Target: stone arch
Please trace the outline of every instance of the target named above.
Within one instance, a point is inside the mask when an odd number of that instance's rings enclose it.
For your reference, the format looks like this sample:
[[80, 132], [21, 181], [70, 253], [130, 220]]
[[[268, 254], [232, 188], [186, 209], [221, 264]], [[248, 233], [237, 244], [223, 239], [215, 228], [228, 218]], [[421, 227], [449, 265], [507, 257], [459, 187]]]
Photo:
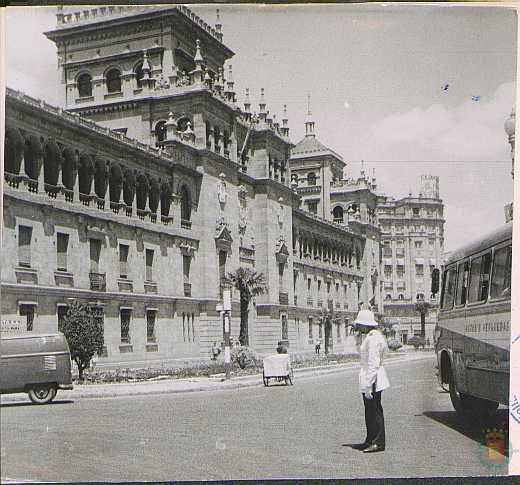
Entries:
[[81, 153], [79, 159], [79, 168], [78, 172], [79, 182], [79, 192], [83, 194], [89, 195], [91, 191], [92, 181], [95, 169], [94, 167], [94, 163], [91, 156], [86, 153]]
[[106, 191], [108, 170], [107, 163], [102, 159], [96, 156], [95, 161], [95, 168], [94, 181], [95, 191], [96, 195], [100, 198], [104, 198]]
[[136, 180], [136, 203], [137, 209], [142, 210], [146, 209], [146, 203], [149, 191], [149, 184], [147, 176], [143, 173], [139, 173]]
[[344, 211], [342, 206], [340, 205], [336, 205], [333, 209], [332, 213], [333, 215], [333, 220], [335, 223], [342, 224], [344, 221]]
[[11, 127], [7, 127], [6, 129], [4, 145], [5, 163], [5, 171], [14, 174], [19, 174], [24, 151], [24, 147], [25, 141], [19, 129]]
[[73, 149], [69, 147], [65, 147], [62, 152], [62, 182], [66, 189], [73, 190], [75, 178], [76, 164], [76, 155]]
[[135, 193], [135, 187], [136, 183], [134, 171], [129, 168], [125, 168], [123, 175], [123, 197], [124, 201], [127, 206], [132, 206]]
[[109, 93], [116, 93], [121, 92], [122, 82], [121, 78], [122, 72], [121, 67], [113, 65], [107, 68], [104, 73], [104, 77], [107, 91]]
[[189, 188], [188, 188], [186, 184], [181, 184], [179, 192], [181, 211], [181, 220], [191, 220], [192, 199], [191, 192]]
[[121, 190], [123, 186], [123, 172], [119, 163], [114, 163], [110, 165], [109, 188], [110, 198], [111, 202], [119, 203], [121, 196]]
[[158, 208], [160, 197], [160, 188], [159, 183], [155, 177], [150, 177], [149, 182], [149, 195], [148, 193], [150, 211], [155, 214]]
[[172, 191], [171, 184], [165, 181], [161, 185], [160, 195], [161, 197], [161, 215], [165, 216], [169, 215], [171, 200]]
[[166, 120], [162, 119], [155, 121], [153, 131], [155, 138], [156, 144], [158, 144], [166, 140], [167, 134], [166, 124]]
[[93, 80], [92, 76], [90, 72], [86, 70], [82, 70], [77, 73], [75, 78], [76, 86], [77, 84], [78, 95], [80, 98], [85, 97], [92, 97], [93, 87]]
[[191, 118], [186, 114], [182, 114], [177, 120], [177, 131], [182, 132], [186, 131], [189, 122], [192, 127], [193, 125]]
[[44, 180], [46, 184], [56, 186], [58, 182], [59, 172], [62, 165], [62, 159], [61, 152], [55, 140], [51, 138], [44, 143], [43, 158]]
[[39, 138], [35, 134], [30, 134], [26, 139], [24, 152], [25, 166], [26, 174], [30, 179], [37, 180], [40, 172], [42, 160], [43, 151], [42, 144]]

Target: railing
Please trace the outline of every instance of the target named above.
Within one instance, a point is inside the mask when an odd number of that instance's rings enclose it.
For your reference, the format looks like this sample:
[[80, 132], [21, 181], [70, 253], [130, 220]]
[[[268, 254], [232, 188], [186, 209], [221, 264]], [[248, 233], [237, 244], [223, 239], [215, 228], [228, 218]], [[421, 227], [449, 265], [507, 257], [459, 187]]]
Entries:
[[189, 283], [184, 283], [184, 296], [189, 297], [191, 297], [192, 293], [191, 292], [191, 284]]
[[192, 226], [192, 222], [190, 220], [182, 219], [181, 220], [181, 228], [187, 229], [191, 229]]
[[106, 274], [104, 273], [99, 273], [91, 272], [89, 273], [90, 283], [90, 289], [93, 291], [106, 291]]

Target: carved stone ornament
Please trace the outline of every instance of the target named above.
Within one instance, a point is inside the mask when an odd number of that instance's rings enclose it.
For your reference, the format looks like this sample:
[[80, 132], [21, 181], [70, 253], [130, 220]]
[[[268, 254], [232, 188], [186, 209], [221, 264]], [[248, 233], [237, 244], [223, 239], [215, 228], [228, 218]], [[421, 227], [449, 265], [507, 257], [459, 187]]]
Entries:
[[276, 246], [276, 253], [275, 251], [276, 258], [279, 263], [284, 263], [287, 261], [289, 254], [289, 250], [288, 250], [285, 238], [282, 234], [278, 240]]
[[220, 181], [217, 186], [217, 196], [222, 209], [225, 204], [227, 200], [227, 189], [226, 185], [225, 178], [226, 177], [224, 173], [220, 173], [219, 177]]
[[227, 228], [227, 223], [223, 215], [216, 219], [216, 233], [217, 235], [221, 232], [223, 228]]
[[284, 212], [283, 199], [281, 196], [278, 200], [279, 204], [277, 211], [277, 218], [280, 228], [282, 228], [284, 220]]
[[224, 250], [230, 252], [233, 240], [230, 232], [226, 224], [216, 233], [215, 242], [218, 249]]
[[195, 252], [196, 248], [194, 245], [189, 242], [185, 241], [181, 241], [179, 245], [182, 254], [186, 256], [193, 256], [194, 252]]
[[244, 234], [246, 230], [247, 226], [248, 218], [248, 212], [247, 207], [241, 206], [239, 210], [239, 219], [238, 223], [239, 233]]
[[239, 198], [244, 199], [245, 199], [247, 194], [247, 190], [244, 185], [240, 185], [238, 188], [238, 194]]

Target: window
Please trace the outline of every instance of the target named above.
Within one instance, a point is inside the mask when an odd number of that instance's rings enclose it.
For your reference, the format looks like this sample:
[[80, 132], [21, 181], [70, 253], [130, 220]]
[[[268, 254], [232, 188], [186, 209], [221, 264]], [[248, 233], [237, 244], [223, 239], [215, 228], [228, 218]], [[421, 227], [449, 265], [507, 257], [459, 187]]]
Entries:
[[93, 273], [99, 273], [99, 264], [101, 248], [101, 240], [92, 238], [89, 239], [90, 249], [90, 271]]
[[404, 296], [403, 294], [399, 294], [398, 296], [398, 300], [404, 300]]
[[307, 176], [307, 185], [310, 186], [315, 186], [316, 184], [316, 174], [313, 172], [309, 172]]
[[396, 273], [398, 278], [403, 278], [405, 273], [405, 271], [404, 266], [400, 265], [399, 264], [396, 268]]
[[318, 293], [320, 293], [321, 289], [321, 282], [322, 284], [321, 280], [318, 280]]
[[128, 276], [128, 264], [129, 246], [124, 244], [120, 244], [119, 247], [119, 251], [120, 273], [120, 278], [126, 279]]
[[67, 271], [67, 254], [69, 238], [68, 234], [61, 233], [57, 233], [57, 270], [62, 271]]
[[184, 283], [189, 283], [190, 279], [190, 271], [191, 257], [186, 255], [183, 255], [183, 273]]
[[307, 290], [310, 295], [311, 289], [311, 284], [312, 282], [311, 278], [308, 278], [307, 281]]
[[110, 69], [106, 75], [106, 84], [108, 93], [117, 93], [121, 92], [121, 75], [119, 69]]
[[142, 80], [144, 76], [143, 70], [142, 69], [143, 65], [142, 61], [141, 63], [137, 64], [135, 68], [134, 69], [134, 74], [135, 76], [137, 89], [141, 89], [142, 87]]
[[458, 271], [457, 287], [456, 298], [456, 305], [463, 305], [466, 303], [469, 271], [469, 261], [459, 264]]
[[32, 227], [28, 226], [24, 226], [20, 225], [18, 233], [18, 260], [19, 266], [26, 267], [31, 267], [31, 247], [32, 231]]
[[420, 208], [414, 207], [412, 211], [413, 211], [413, 217], [420, 217]]
[[491, 253], [487, 253], [481, 256], [474, 258], [471, 262], [469, 292], [468, 303], [472, 303], [486, 300], [488, 295], [490, 270], [491, 266]]
[[424, 301], [424, 293], [417, 293], [416, 298], [417, 301]]
[[150, 281], [149, 282], [153, 281], [153, 266], [154, 250], [152, 249], [146, 249], [145, 259], [146, 259], [145, 277], [146, 281]]
[[180, 192], [181, 200], [181, 219], [188, 221], [190, 220], [191, 216], [191, 201], [189, 192], [186, 186], [181, 187], [181, 194]]
[[331, 285], [330, 281], [329, 280], [326, 284], [327, 291], [328, 295], [330, 293]]
[[340, 206], [336, 206], [333, 210], [333, 219], [335, 223], [342, 224], [343, 222], [343, 208]]
[[58, 326], [58, 331], [62, 332], [64, 330], [62, 330], [64, 319], [68, 311], [68, 305], [64, 304], [59, 304], [57, 307], [57, 317], [58, 323], [57, 328]]
[[85, 73], [79, 76], [77, 80], [78, 93], [80, 98], [91, 97], [92, 95], [92, 78], [89, 74]]
[[34, 318], [35, 312], [35, 304], [20, 304], [19, 309], [19, 313], [21, 317], [25, 317], [26, 321], [26, 330], [29, 331], [33, 331]]
[[313, 319], [312, 317], [308, 317], [308, 336], [309, 340], [312, 340], [313, 338]]
[[435, 244], [435, 239], [431, 238], [429, 240], [428, 238], [428, 243], [430, 248], [433, 248]]
[[415, 248], [420, 249], [418, 248], [422, 248], [423, 242], [424, 241], [418, 240], [417, 240], [414, 242]]
[[391, 300], [392, 298], [391, 294], [386, 294], [385, 299], [387, 301]]
[[121, 333], [120, 331], [121, 339], [121, 343], [128, 344], [130, 343], [130, 324], [132, 309], [122, 308], [120, 309], [120, 313]]
[[156, 141], [156, 145], [157, 145], [161, 142], [163, 142], [166, 138], [167, 133], [166, 128], [166, 122], [164, 121], [160, 121], [156, 124], [154, 132]]
[[156, 314], [156, 310], [152, 309], [147, 309], [146, 311], [147, 329], [147, 342], [152, 343], [156, 342], [155, 330]]
[[441, 298], [442, 302], [441, 305], [442, 309], [451, 309], [453, 306], [455, 296], [456, 270], [453, 266], [444, 272], [442, 294]]
[[281, 330], [281, 339], [284, 340], [288, 340], [288, 324], [287, 315], [283, 314], [282, 313], [281, 320], [282, 327]]
[[417, 277], [423, 277], [424, 275], [424, 265], [422, 264], [417, 264], [415, 265], [416, 269], [416, 273]]
[[318, 202], [307, 202], [308, 207], [308, 211], [313, 214], [317, 214], [318, 210]]
[[512, 245], [495, 250], [493, 265], [493, 274], [491, 282], [490, 298], [510, 298], [511, 294], [511, 284], [512, 254]]
[[392, 257], [392, 251], [391, 242], [389, 241], [385, 241], [383, 244], [383, 256], [386, 257]]
[[385, 277], [391, 277], [392, 275], [392, 265], [386, 265], [385, 263], [384, 268], [384, 273]]

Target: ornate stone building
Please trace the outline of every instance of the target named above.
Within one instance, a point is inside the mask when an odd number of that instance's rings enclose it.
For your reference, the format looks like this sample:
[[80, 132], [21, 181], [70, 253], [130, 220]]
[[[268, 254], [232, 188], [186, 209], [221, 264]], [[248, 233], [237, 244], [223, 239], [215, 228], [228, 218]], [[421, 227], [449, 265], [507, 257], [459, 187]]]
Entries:
[[[105, 6], [68, 14], [58, 11], [58, 26], [46, 36], [57, 44], [64, 110], [9, 89], [6, 98], [6, 135], [3, 221], [2, 318], [21, 320], [25, 331], [56, 331], [72, 298], [89, 304], [104, 324], [105, 348], [97, 365], [141, 365], [208, 356], [212, 343], [222, 341], [222, 323], [216, 310], [224, 274], [241, 266], [249, 266], [266, 275], [267, 291], [252, 303], [249, 316], [250, 345], [260, 352], [272, 352], [278, 340], [286, 340], [292, 351], [312, 351], [314, 338], [321, 336], [328, 350], [342, 350], [349, 322], [362, 303], [382, 304], [378, 277], [380, 236], [374, 213], [377, 197], [368, 181], [340, 182], [344, 162], [334, 152], [312, 148], [320, 145], [311, 132], [291, 151], [287, 116], [280, 125], [269, 113], [262, 91], [256, 116], [252, 114], [249, 94], [242, 108], [238, 106], [230, 67], [223, 66], [234, 54], [224, 43], [220, 24], [211, 27], [184, 6], [136, 7]], [[322, 188], [318, 214], [309, 206], [308, 166], [314, 166]], [[239, 295], [233, 294], [232, 336], [239, 336]], [[338, 206], [347, 214], [341, 221]]]
[[442, 268], [444, 252], [444, 225], [443, 204], [439, 196], [439, 180], [437, 176], [422, 175], [419, 196], [410, 196], [397, 200], [388, 197], [377, 206], [377, 214], [381, 229], [382, 259], [382, 269], [381, 280], [385, 321], [390, 325], [398, 325], [402, 341], [406, 343], [409, 337], [421, 334], [420, 315], [415, 309], [416, 302], [425, 301], [430, 303], [431, 307], [426, 317], [426, 337], [433, 344], [433, 333], [436, 321], [438, 296], [431, 295], [431, 276], [433, 268]]

